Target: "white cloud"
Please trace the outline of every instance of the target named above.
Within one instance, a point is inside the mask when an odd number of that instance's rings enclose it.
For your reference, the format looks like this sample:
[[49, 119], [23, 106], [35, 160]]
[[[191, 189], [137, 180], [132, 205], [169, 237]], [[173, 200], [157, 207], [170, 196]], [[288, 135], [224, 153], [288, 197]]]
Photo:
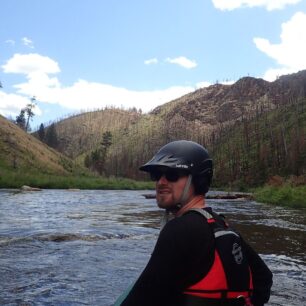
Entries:
[[205, 81], [201, 82], [198, 82], [196, 85], [196, 89], [208, 87], [208, 86], [212, 85], [212, 83]]
[[278, 76], [284, 74], [296, 72], [300, 70], [306, 69], [306, 13], [298, 12], [287, 22], [282, 24], [282, 31], [280, 36], [281, 42], [277, 44], [271, 43], [268, 39], [255, 37], [254, 42], [257, 48], [264, 53], [275, 60], [280, 67], [275, 69], [270, 69], [266, 72], [265, 79], [272, 80]]
[[145, 60], [144, 62], [146, 65], [157, 64], [158, 63], [158, 59], [154, 58], [150, 58], [152, 59]]
[[[195, 87], [196, 89], [209, 87], [209, 86], [213, 85], [213, 83], [205, 81], [201, 82], [197, 82]], [[220, 81], [217, 82], [220, 84], [227, 85], [231, 85], [235, 83], [237, 81], [227, 79], [226, 80]]]
[[220, 84], [227, 85], [231, 85], [235, 83], [237, 81], [233, 80], [223, 80], [225, 81], [220, 81]]
[[269, 11], [270, 11], [278, 9], [283, 9], [288, 5], [292, 5], [301, 2], [301, 0], [212, 0], [213, 3], [216, 8], [222, 10], [232, 10], [237, 9], [243, 7], [251, 7], [249, 8], [258, 7], [264, 7]]
[[124, 105], [125, 108], [133, 107], [140, 108], [146, 112], [159, 105], [181, 96], [193, 90], [193, 87], [171, 87], [164, 90], [146, 91], [135, 91], [124, 88], [117, 87], [107, 84], [88, 82], [84, 80], [80, 80], [73, 85], [73, 86], [61, 89], [59, 98], [59, 102], [62, 106], [75, 109], [94, 108], [100, 108], [109, 105], [120, 107]]
[[9, 39], [4, 42], [7, 44], [9, 44], [13, 46], [15, 45], [15, 41], [11, 39]]
[[189, 69], [194, 68], [198, 65], [197, 64], [194, 60], [191, 60], [183, 56], [179, 56], [181, 57], [173, 58], [167, 58], [165, 61], [172, 64], [176, 64], [183, 67]]
[[27, 103], [32, 96], [36, 96], [39, 103], [53, 103], [72, 110], [85, 110], [98, 108], [102, 108], [106, 106], [114, 106], [119, 107], [123, 106], [126, 108], [133, 107], [140, 108], [145, 112], [152, 110], [154, 107], [179, 97], [194, 90], [191, 86], [175, 86], [161, 90], [145, 91], [136, 91], [101, 83], [91, 82], [84, 80], [79, 80], [70, 86], [64, 87], [56, 77], [50, 77], [49, 74], [56, 73], [60, 71], [58, 64], [50, 58], [42, 56], [38, 54], [28, 54], [26, 55], [16, 54], [2, 66], [5, 73], [14, 73], [25, 74], [27, 81], [23, 83], [14, 85], [18, 94], [6, 94], [2, 89], [0, 99], [0, 113], [6, 115], [11, 114], [15, 115]]
[[41, 72], [42, 73], [56, 73], [60, 72], [60, 68], [56, 62], [48, 57], [40, 55], [36, 53], [24, 54], [20, 54], [16, 53], [12, 58], [8, 60], [6, 64], [2, 66], [4, 73], [14, 73], [30, 75], [33, 73]]
[[51, 78], [45, 73], [37, 72], [33, 72], [27, 76], [28, 81], [24, 83], [14, 85], [15, 88], [17, 88], [17, 92], [21, 94], [25, 95], [29, 97], [35, 96], [39, 97], [39, 101], [50, 103], [58, 103], [58, 97], [61, 90], [61, 85], [59, 81], [56, 77]]
[[290, 68], [274, 68], [276, 69], [271, 68], [266, 71], [262, 78], [266, 80], [271, 82], [276, 80], [276, 79], [282, 75], [290, 74], [298, 71]]
[[[25, 107], [30, 101], [30, 99], [26, 97], [16, 94], [8, 94], [2, 91], [0, 91], [0, 114], [4, 115], [5, 116], [10, 116], [14, 117], [18, 115], [19, 115], [21, 109]], [[34, 110], [35, 115], [41, 115], [41, 110], [36, 106]]]
[[26, 37], [23, 37], [21, 40], [24, 45], [29, 47], [30, 48], [34, 48], [33, 43], [34, 42], [30, 39]]

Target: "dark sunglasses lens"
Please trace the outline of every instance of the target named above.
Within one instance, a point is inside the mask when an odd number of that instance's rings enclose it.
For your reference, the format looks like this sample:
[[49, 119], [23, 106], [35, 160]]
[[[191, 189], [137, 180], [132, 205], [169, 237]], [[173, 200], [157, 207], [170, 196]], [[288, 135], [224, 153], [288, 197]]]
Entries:
[[169, 171], [165, 172], [157, 171], [152, 171], [154, 172], [150, 172], [150, 176], [152, 181], [159, 181], [162, 176], [164, 175], [166, 179], [170, 182], [176, 182], [181, 176], [179, 172], [175, 171]]
[[152, 181], [157, 181], [162, 177], [163, 173], [158, 171], [153, 171], [155, 172], [150, 172], [150, 177]]
[[180, 177], [179, 173], [174, 171], [170, 171], [166, 173], [165, 172], [165, 176], [168, 181], [172, 182], [176, 182]]

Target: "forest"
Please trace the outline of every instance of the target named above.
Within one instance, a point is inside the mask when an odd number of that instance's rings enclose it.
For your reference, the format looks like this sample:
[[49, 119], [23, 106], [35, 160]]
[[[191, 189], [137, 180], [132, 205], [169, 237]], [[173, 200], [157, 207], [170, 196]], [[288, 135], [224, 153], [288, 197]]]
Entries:
[[[306, 144], [305, 140], [306, 124], [306, 98], [291, 99], [289, 103], [275, 107], [271, 104], [271, 110], [262, 109], [258, 108], [255, 112], [249, 113], [234, 121], [220, 123], [213, 127], [204, 124], [197, 120], [190, 121], [178, 114], [168, 117], [169, 109], [165, 108], [161, 114], [149, 114], [143, 115], [134, 110], [105, 109], [101, 111], [83, 114], [66, 122], [62, 121], [50, 126], [57, 129], [57, 138], [63, 140], [58, 142], [55, 148], [73, 158], [79, 163], [84, 165], [92, 171], [107, 177], [124, 177], [136, 179], [146, 179], [146, 176], [138, 171], [140, 165], [151, 158], [161, 146], [170, 141], [180, 139], [193, 140], [205, 146], [214, 160], [214, 186], [226, 186], [239, 188], [262, 185], [272, 177], [277, 176], [285, 178], [296, 177], [295, 182], [300, 181], [305, 184], [304, 176], [306, 167]], [[101, 122], [97, 132], [95, 132], [97, 122]], [[89, 135], [85, 131], [85, 127], [91, 131]], [[74, 141], [66, 141], [72, 137]]]

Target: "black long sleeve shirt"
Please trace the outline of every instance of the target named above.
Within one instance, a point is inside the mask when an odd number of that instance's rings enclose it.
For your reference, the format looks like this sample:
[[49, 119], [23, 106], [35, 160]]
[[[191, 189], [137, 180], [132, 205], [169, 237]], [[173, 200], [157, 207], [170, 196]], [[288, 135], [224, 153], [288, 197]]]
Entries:
[[[189, 212], [184, 215], [168, 222], [162, 230], [160, 234], [150, 260], [129, 294], [121, 305], [126, 306], [177, 306], [182, 305], [183, 297], [183, 291], [190, 286], [201, 280], [209, 272], [214, 260], [214, 237], [209, 225], [199, 213]], [[272, 274], [263, 261], [251, 247], [244, 243], [244, 245], [253, 275], [254, 291], [254, 305], [257, 306], [263, 305], [269, 298], [272, 281]]]

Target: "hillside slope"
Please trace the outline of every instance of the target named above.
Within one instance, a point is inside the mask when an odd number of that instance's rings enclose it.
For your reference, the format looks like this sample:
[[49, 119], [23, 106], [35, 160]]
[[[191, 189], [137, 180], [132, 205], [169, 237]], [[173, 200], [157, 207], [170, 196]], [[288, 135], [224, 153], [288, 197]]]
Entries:
[[113, 136], [117, 133], [123, 134], [129, 127], [137, 122], [141, 115], [140, 113], [135, 110], [126, 111], [126, 110], [111, 108], [107, 108], [103, 110], [88, 112], [73, 116], [57, 122], [55, 123], [58, 142], [57, 150], [70, 157], [75, 158], [82, 154], [94, 149], [96, 147], [102, 142], [103, 134], [107, 131], [111, 132]]
[[55, 150], [42, 143], [33, 136], [27, 133], [11, 122], [0, 115], [0, 168], [13, 171], [17, 170], [24, 171], [57, 174], [66, 174], [71, 171], [72, 161]]
[[[287, 176], [291, 174], [304, 174], [305, 170], [302, 166], [300, 173], [296, 168], [302, 162], [279, 162], [280, 167], [274, 160], [293, 158], [303, 159], [305, 155], [305, 117], [306, 85], [306, 70], [282, 77], [271, 83], [258, 78], [244, 77], [232, 85], [217, 84], [201, 89], [160, 106], [148, 114], [142, 114], [136, 110], [128, 111], [112, 109], [81, 114], [56, 123], [56, 127], [60, 143], [58, 149], [65, 154], [81, 161], [100, 147], [103, 133], [110, 131], [112, 135], [111, 145], [107, 150], [107, 157], [98, 163], [103, 163], [104, 174], [134, 178], [144, 178], [137, 169], [143, 162], [148, 160], [160, 146], [170, 141], [178, 139], [186, 139], [196, 141], [207, 147], [209, 151], [216, 155], [216, 178], [223, 183], [237, 181], [241, 177], [251, 184], [263, 183], [270, 175], [281, 174]], [[248, 178], [254, 173], [258, 173], [258, 162], [266, 168], [261, 177], [257, 177], [253, 180]], [[228, 174], [222, 178], [222, 171]], [[280, 125], [278, 120], [287, 122]], [[237, 158], [229, 158], [234, 154]], [[297, 117], [299, 124], [295, 124]], [[285, 153], [279, 148], [284, 148]]]
[[239, 120], [246, 116], [252, 116], [259, 112], [262, 113], [276, 108], [282, 105], [290, 104], [292, 100], [295, 100], [302, 97], [306, 97], [306, 70], [294, 74], [283, 76], [273, 82], [268, 82], [264, 80], [250, 77], [246, 77], [242, 78], [232, 85], [227, 85], [217, 84], [204, 88], [199, 89], [194, 92], [156, 108], [151, 113], [157, 115], [159, 114], [168, 120], [178, 115], [182, 116], [186, 121], [193, 121], [197, 120], [208, 127], [215, 126], [229, 122]]
[[[289, 105], [283, 105], [273, 110], [247, 120], [237, 121], [230, 129], [226, 128], [220, 129], [219, 134], [215, 141], [209, 145], [215, 163], [216, 169], [214, 178], [216, 183], [221, 186], [228, 185], [239, 187], [257, 185], [261, 185], [268, 181], [272, 176], [291, 177], [291, 180], [296, 181], [298, 176], [300, 182], [306, 182], [306, 99], [300, 99]], [[305, 176], [303, 180], [301, 176]]]

